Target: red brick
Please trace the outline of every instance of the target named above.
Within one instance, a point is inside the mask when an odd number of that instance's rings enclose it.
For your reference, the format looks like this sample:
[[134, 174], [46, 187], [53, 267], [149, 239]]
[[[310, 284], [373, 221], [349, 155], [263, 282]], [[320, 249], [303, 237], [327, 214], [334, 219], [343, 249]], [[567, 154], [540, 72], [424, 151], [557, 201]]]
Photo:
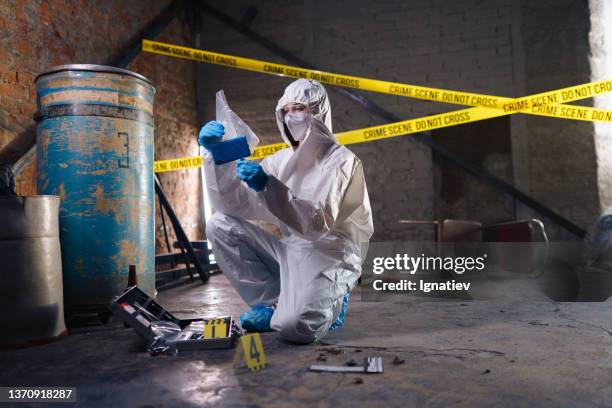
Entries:
[[7, 82], [14, 83], [18, 82], [17, 77], [17, 71], [9, 69], [8, 67], [3, 67], [5, 66], [0, 65], [0, 82]]
[[[68, 16], [71, 14], [71, 7], [63, 0], [51, 0], [50, 3], [52, 4], [52, 8], [54, 11], [54, 13], [59, 13]], [[82, 12], [87, 12], [87, 10], [82, 10]]]
[[65, 64], [69, 64], [71, 62], [65, 60], [62, 56], [56, 54], [52, 57], [50, 66], [61, 65]]
[[16, 48], [22, 56], [25, 56], [30, 54], [31, 53], [31, 49], [29, 43], [29, 41], [25, 39], [19, 39], [16, 44]]
[[27, 88], [21, 85], [16, 83], [12, 83], [0, 82], [0, 94], [12, 97], [18, 99], [26, 99], [28, 96]]
[[24, 20], [24, 14], [23, 10], [24, 6], [24, 0], [16, 0], [15, 7], [15, 16], [17, 20], [22, 21]]
[[7, 95], [5, 95], [0, 92], [0, 99], [1, 105], [5, 111], [9, 112], [12, 116], [20, 116], [20, 109], [23, 102]]
[[31, 101], [28, 103], [23, 103], [20, 107], [20, 114], [26, 118], [32, 118], [34, 113], [37, 109], [35, 99], [33, 102]]
[[15, 71], [16, 81], [26, 86], [29, 86], [34, 83], [34, 78], [35, 76], [30, 72], [23, 70], [19, 71]]
[[17, 194], [26, 196], [29, 195], [36, 195], [36, 162], [35, 160], [28, 165], [16, 179], [16, 190]]
[[45, 26], [49, 26], [52, 20], [51, 12], [47, 3], [48, 2], [42, 1], [39, 8], [40, 23]]
[[0, 48], [0, 60], [2, 63], [2, 65], [6, 68], [12, 67], [12, 64], [10, 64], [11, 59], [8, 50], [1, 47]]
[[32, 85], [28, 87], [28, 100], [31, 102], [36, 103], [36, 88], [33, 83]]

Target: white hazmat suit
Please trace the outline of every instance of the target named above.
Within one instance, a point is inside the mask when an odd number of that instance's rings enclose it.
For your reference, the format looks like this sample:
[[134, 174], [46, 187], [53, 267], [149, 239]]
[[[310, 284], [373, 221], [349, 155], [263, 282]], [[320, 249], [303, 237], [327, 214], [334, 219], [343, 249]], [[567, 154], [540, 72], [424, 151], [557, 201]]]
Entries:
[[[205, 153], [205, 171], [207, 187], [212, 206], [216, 211], [207, 223], [206, 234], [221, 269], [246, 303], [252, 306], [259, 304], [276, 306], [271, 322], [271, 328], [279, 332], [284, 340], [301, 343], [310, 343], [324, 336], [340, 312], [343, 296], [354, 288], [361, 273], [361, 266], [373, 228], [370, 204], [361, 162], [349, 149], [337, 143], [332, 133], [330, 104], [325, 90], [318, 81], [299, 79], [288, 86], [276, 107], [276, 118], [281, 135], [289, 147], [263, 159], [261, 166], [269, 176], [264, 191], [255, 192], [239, 179], [236, 173], [236, 162], [216, 166], [209, 152]], [[291, 103], [299, 103], [307, 106], [312, 115], [310, 128], [297, 148], [292, 147], [285, 132], [283, 107]], [[247, 219], [271, 221], [280, 226], [283, 237], [279, 239], [251, 223]]]

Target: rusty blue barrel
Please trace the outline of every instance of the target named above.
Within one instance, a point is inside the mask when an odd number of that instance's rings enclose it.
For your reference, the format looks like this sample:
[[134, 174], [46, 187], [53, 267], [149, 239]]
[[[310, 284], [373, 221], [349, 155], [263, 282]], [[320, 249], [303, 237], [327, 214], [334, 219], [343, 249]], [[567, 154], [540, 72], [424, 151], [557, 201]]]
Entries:
[[154, 197], [153, 148], [154, 132], [153, 109], [155, 88], [145, 77], [133, 72], [112, 67], [92, 65], [65, 65], [52, 68], [36, 77], [38, 112], [37, 143], [37, 189], [39, 194], [59, 195], [61, 199], [59, 218], [63, 272], [64, 304], [67, 315], [105, 311], [112, 298], [122, 292], [127, 285], [129, 265], [136, 265], [138, 286], [151, 296], [155, 296], [154, 255]]

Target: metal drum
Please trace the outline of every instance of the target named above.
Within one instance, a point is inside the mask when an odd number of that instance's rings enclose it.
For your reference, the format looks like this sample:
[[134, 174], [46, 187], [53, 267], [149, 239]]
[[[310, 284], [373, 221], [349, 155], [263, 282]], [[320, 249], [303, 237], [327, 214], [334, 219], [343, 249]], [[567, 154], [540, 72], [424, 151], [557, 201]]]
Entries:
[[36, 196], [32, 197], [0, 196], [0, 306], [0, 348], [9, 348], [39, 344], [66, 335], [66, 329], [64, 320], [62, 290], [62, 270], [58, 222], [59, 196]]
[[113, 297], [123, 291], [127, 284], [129, 265], [136, 265], [138, 286], [151, 296], [155, 296], [154, 253], [153, 105], [155, 89], [147, 79], [140, 75], [123, 69], [93, 65], [66, 65], [52, 68], [36, 78], [38, 108], [37, 149], [37, 187], [39, 194], [52, 194], [61, 196], [59, 216], [64, 282], [65, 304], [67, 315], [104, 311]]

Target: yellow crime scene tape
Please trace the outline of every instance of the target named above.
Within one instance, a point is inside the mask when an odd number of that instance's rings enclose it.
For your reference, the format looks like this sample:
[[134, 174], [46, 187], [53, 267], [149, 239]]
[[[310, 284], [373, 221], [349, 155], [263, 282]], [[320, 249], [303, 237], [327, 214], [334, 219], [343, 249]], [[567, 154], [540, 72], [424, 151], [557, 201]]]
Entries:
[[[348, 145], [395, 137], [463, 124], [495, 117], [504, 116], [509, 114], [498, 109], [486, 108], [470, 108], [413, 119], [339, 133], [335, 134], [337, 141], [341, 144]], [[155, 162], [155, 172], [173, 171], [187, 168], [200, 167], [203, 163], [202, 156], [189, 157]], [[284, 142], [256, 147], [248, 159], [257, 160], [273, 154], [278, 151], [288, 147]]]
[[199, 156], [194, 156], [192, 157], [188, 157], [176, 159], [155, 161], [154, 164], [154, 172], [157, 173], [180, 170], [188, 168], [201, 167], [203, 164], [203, 158]]
[[[612, 80], [599, 81], [517, 98], [511, 98], [418, 86], [338, 74], [273, 63], [212, 52], [147, 40], [143, 40], [142, 50], [153, 53], [285, 77], [304, 78], [314, 79], [327, 84], [407, 97], [477, 107], [454, 111], [413, 119], [339, 133], [335, 135], [340, 144], [352, 144], [399, 136], [468, 123], [517, 113], [521, 113], [575, 120], [612, 122], [612, 111], [562, 104], [570, 102], [612, 92]], [[202, 166], [201, 156], [155, 162], [155, 172], [172, 171], [187, 168]], [[249, 159], [260, 159], [287, 147], [284, 142], [257, 147]]]
[[[471, 108], [463, 110], [414, 119], [377, 126], [359, 129], [335, 134], [337, 141], [341, 144], [353, 144], [394, 137], [445, 127], [486, 119], [507, 114], [498, 109], [476, 108]], [[198, 167], [202, 166], [203, 162], [202, 157], [195, 156], [155, 162], [155, 173]], [[285, 142], [256, 147], [248, 159], [255, 160], [261, 159], [287, 147]]]
[[322, 83], [345, 87], [412, 98], [462, 105], [499, 109], [508, 114], [519, 113], [578, 120], [612, 122], [612, 111], [587, 107], [562, 105], [562, 104], [603, 94], [612, 91], [612, 80], [606, 80], [574, 86], [518, 98], [512, 98], [405, 84], [308, 69], [219, 53], [148, 40], [143, 40], [142, 51], [173, 57], [186, 59], [239, 69], [285, 77], [314, 79]]

